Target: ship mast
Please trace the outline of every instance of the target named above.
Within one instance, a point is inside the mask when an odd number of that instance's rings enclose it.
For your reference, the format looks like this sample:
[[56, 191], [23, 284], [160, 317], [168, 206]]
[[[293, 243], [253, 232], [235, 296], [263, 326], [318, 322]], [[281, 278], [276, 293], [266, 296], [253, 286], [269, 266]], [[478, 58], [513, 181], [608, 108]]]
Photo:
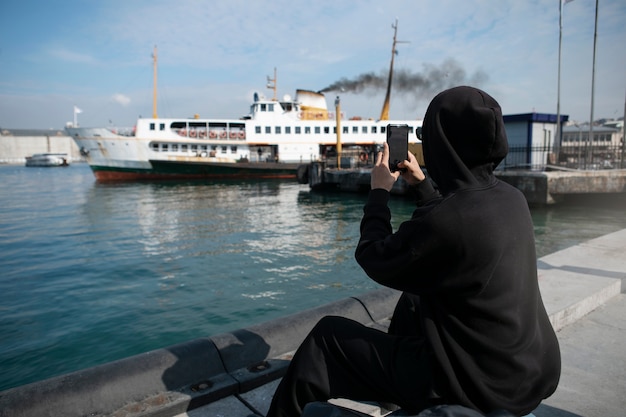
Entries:
[[396, 37], [397, 33], [398, 20], [396, 18], [395, 24], [392, 25], [394, 32], [391, 61], [387, 88], [385, 100], [383, 106], [381, 113], [380, 120], [389, 120], [389, 114], [390, 98], [392, 82], [393, 72], [394, 58], [396, 54], [396, 43], [409, 43], [405, 41], [397, 41]]
[[341, 167], [342, 145], [341, 140], [341, 128], [340, 123], [341, 117], [340, 98], [341, 97], [337, 96], [335, 102], [335, 108], [336, 130], [336, 142], [337, 164], [337, 168], [340, 169]]
[[267, 76], [267, 88], [273, 90], [273, 96], [272, 101], [277, 101], [277, 71], [275, 67], [274, 69], [274, 78], [269, 78], [271, 77]]
[[158, 116], [157, 115], [157, 64], [158, 60], [157, 53], [157, 47], [155, 44], [154, 48], [152, 58], [153, 56], [153, 114], [152, 116], [155, 120]]

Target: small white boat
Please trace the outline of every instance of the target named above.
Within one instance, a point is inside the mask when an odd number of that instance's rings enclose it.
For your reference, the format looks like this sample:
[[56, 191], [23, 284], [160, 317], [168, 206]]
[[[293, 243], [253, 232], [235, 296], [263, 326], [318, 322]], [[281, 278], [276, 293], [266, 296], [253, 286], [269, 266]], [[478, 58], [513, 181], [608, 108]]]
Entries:
[[41, 154], [34, 154], [30, 157], [26, 157], [26, 167], [48, 167], [69, 166], [67, 154], [63, 153], [43, 153]]

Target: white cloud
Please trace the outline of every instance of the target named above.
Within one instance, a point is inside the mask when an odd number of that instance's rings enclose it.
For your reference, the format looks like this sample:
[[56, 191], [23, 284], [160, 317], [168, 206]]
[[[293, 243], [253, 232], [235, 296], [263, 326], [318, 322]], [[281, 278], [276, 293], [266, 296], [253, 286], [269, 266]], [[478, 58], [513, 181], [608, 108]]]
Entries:
[[93, 64], [97, 62], [93, 56], [79, 52], [75, 51], [62, 47], [52, 47], [48, 49], [49, 55], [62, 61], [73, 63]]
[[113, 101], [125, 107], [126, 107], [131, 103], [131, 99], [127, 96], [120, 93], [117, 93], [112, 96]]
[[[29, 51], [31, 60], [25, 64], [11, 58], [11, 65], [0, 66], [0, 93], [61, 94], [97, 103], [107, 111], [92, 113], [102, 118], [108, 110], [116, 120], [151, 113], [152, 68], [150, 56], [154, 45], [158, 46], [160, 114], [167, 112], [173, 117], [186, 116], [199, 107], [202, 116], [238, 117], [249, 105], [238, 97], [249, 90], [265, 93], [265, 77], [278, 68], [278, 95], [293, 94], [297, 88], [319, 90], [343, 78], [351, 79], [365, 73], [379, 73], [388, 69], [393, 31], [390, 26], [398, 16], [398, 40], [409, 42], [399, 44], [394, 68], [416, 73], [454, 59], [472, 84], [474, 74], [484, 74], [484, 82], [476, 84], [497, 98], [505, 113], [556, 112], [557, 96], [558, 3], [553, 0], [505, 2], [498, 0], [439, 0], [435, 2], [397, 0], [377, 1], [321, 0], [305, 5], [289, 0], [216, 0], [204, 3], [193, 0], [139, 0], [135, 1], [111, 0], [74, 9], [72, 30], [31, 27], [15, 42], [19, 43], [32, 34], [32, 44], [16, 45], [16, 51]], [[564, 6], [561, 84], [561, 112], [581, 121], [589, 118], [594, 3], [580, 0]], [[595, 94], [596, 118], [623, 113], [626, 55], [622, 52], [625, 38], [626, 3], [622, 0], [603, 0], [600, 5]], [[364, 117], [378, 117], [384, 93], [361, 94], [342, 94], [342, 111]], [[392, 96], [392, 117], [422, 117], [432, 91], [422, 92], [423, 99], [413, 99], [420, 94]], [[47, 39], [47, 55], [36, 54], [41, 38]], [[11, 47], [6, 48], [3, 57], [13, 58]], [[125, 91], [112, 97], [110, 91]], [[334, 93], [327, 95], [331, 104]], [[7, 123], [2, 113], [0, 123]]]

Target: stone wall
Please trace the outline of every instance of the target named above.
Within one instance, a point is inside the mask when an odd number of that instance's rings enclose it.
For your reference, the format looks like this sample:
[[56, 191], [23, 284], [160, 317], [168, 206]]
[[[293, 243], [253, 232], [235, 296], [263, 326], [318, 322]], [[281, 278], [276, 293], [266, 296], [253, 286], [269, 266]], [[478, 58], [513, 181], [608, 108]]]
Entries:
[[26, 157], [36, 153], [67, 153], [70, 161], [83, 161], [79, 149], [70, 136], [56, 134], [37, 136], [21, 136], [9, 134], [8, 135], [2, 134], [0, 137], [0, 164], [24, 164]]

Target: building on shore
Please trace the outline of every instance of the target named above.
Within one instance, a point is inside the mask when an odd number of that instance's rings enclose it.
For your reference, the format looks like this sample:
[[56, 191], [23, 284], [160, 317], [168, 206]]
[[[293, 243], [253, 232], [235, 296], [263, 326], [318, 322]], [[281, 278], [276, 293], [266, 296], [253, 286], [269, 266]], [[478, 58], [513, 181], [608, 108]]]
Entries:
[[592, 139], [589, 141], [589, 125], [568, 125], [563, 128], [563, 132], [560, 150], [560, 159], [566, 167], [577, 169], [592, 169], [590, 170], [620, 168], [623, 164], [624, 149], [622, 145], [622, 130], [615, 127], [605, 126], [592, 126]]
[[592, 139], [589, 139], [589, 124], [581, 125], [574, 123], [568, 123], [569, 116], [561, 114], [561, 139], [557, 140], [557, 115], [542, 113], [528, 113], [524, 114], [505, 115], [504, 120], [509, 142], [509, 153], [506, 158], [499, 166], [499, 170], [516, 169], [544, 170], [549, 169], [576, 169], [589, 170], [616, 169], [626, 167], [624, 160], [625, 150], [623, 136], [623, 121], [609, 121], [602, 125], [592, 125]]

